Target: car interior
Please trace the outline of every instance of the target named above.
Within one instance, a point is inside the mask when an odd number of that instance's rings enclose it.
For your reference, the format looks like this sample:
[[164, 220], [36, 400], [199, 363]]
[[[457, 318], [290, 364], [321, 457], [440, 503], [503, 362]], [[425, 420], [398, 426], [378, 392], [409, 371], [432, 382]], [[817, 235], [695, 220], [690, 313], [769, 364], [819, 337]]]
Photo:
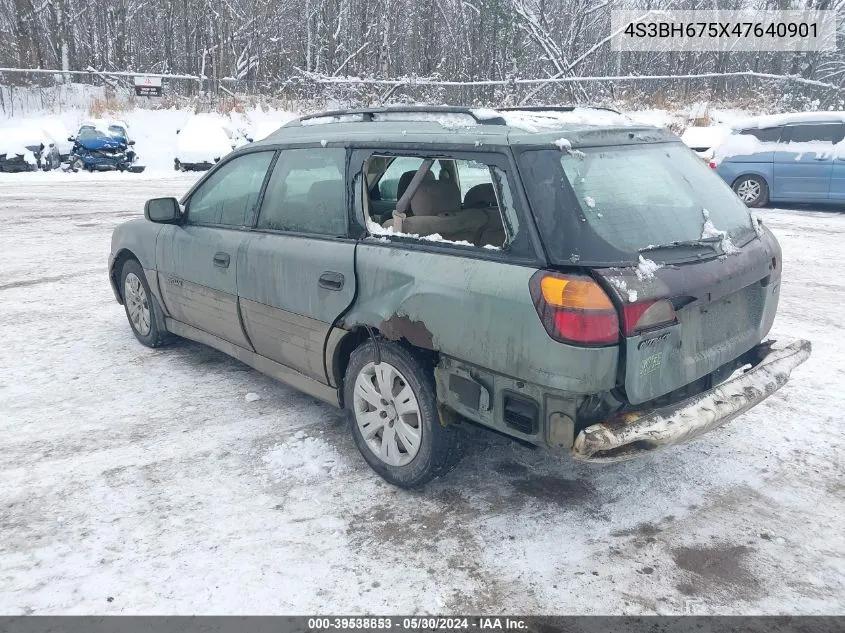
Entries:
[[423, 237], [439, 235], [446, 241], [468, 244], [478, 247], [505, 247], [507, 237], [500, 201], [502, 196], [492, 169], [486, 165], [472, 161], [447, 158], [430, 158], [374, 156], [367, 163], [366, 172], [368, 211], [370, 219], [385, 228], [392, 228], [394, 232]]

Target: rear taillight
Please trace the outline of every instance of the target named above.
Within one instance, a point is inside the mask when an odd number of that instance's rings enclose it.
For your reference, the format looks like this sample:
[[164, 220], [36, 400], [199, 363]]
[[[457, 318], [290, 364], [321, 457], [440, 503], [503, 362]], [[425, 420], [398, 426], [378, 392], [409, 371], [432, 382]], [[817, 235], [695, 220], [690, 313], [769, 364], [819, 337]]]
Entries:
[[623, 308], [623, 331], [626, 336], [630, 336], [638, 332], [673, 323], [677, 320], [674, 308], [671, 302], [667, 300], [658, 300], [627, 304]]
[[608, 296], [597, 283], [588, 277], [577, 275], [566, 275], [542, 271], [538, 271], [531, 279], [530, 288], [534, 305], [547, 332], [554, 340], [579, 345], [597, 346], [617, 343], [619, 336], [619, 323], [616, 311]]
[[708, 164], [711, 169], [715, 169], [718, 167], [718, 163], [714, 160], [710, 160]]

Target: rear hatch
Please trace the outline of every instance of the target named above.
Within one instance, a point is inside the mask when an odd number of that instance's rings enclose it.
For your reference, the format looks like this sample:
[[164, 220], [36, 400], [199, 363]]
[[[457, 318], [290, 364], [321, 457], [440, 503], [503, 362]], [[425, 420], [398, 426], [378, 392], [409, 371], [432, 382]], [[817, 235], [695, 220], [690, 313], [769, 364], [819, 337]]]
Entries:
[[619, 313], [620, 379], [630, 403], [638, 404], [663, 396], [726, 367], [761, 341], [770, 328], [776, 308], [780, 275], [780, 250], [773, 236], [754, 223], [747, 209], [724, 182], [687, 148], [678, 143], [626, 143], [572, 149], [562, 142], [563, 151], [534, 148], [519, 152], [521, 172], [549, 258], [557, 269], [590, 272], [611, 298]]

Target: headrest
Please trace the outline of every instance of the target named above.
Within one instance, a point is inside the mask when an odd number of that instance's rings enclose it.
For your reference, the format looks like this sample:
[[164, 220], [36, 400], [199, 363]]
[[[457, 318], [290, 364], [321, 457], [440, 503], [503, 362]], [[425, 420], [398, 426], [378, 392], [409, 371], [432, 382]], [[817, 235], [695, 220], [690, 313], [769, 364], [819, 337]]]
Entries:
[[459, 211], [461, 205], [460, 190], [452, 181], [423, 181], [420, 185], [411, 201], [411, 210], [415, 216], [435, 216], [441, 213]]
[[497, 202], [495, 192], [492, 183], [483, 183], [474, 186], [468, 190], [464, 198], [464, 207], [480, 207], [497, 206]]
[[[397, 187], [397, 200], [401, 198], [406, 191], [415, 174], [417, 173], [417, 170], [411, 170], [403, 173], [400, 177]], [[427, 181], [434, 180], [434, 176], [430, 169], [425, 174], [423, 181]]]

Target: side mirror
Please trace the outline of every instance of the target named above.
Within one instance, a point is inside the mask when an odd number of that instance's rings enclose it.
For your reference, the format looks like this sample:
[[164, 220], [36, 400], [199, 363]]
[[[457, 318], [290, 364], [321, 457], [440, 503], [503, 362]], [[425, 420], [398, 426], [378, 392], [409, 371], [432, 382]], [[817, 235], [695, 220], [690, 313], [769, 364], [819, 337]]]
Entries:
[[131, 146], [136, 144], [134, 140], [129, 140], [128, 142], [127, 140], [127, 145]]
[[178, 201], [175, 198], [170, 197], [166, 198], [157, 198], [148, 200], [145, 204], [144, 211], [144, 215], [147, 220], [158, 223], [169, 224], [178, 223], [181, 219], [181, 213]]
[[71, 136], [70, 136], [66, 139], [70, 142], [71, 142], [75, 141], [75, 137]]
[[254, 142], [254, 139], [251, 137], [248, 136], [244, 138], [250, 143]]
[[177, 136], [179, 134], [181, 130], [179, 129], [177, 129], [176, 132]]

